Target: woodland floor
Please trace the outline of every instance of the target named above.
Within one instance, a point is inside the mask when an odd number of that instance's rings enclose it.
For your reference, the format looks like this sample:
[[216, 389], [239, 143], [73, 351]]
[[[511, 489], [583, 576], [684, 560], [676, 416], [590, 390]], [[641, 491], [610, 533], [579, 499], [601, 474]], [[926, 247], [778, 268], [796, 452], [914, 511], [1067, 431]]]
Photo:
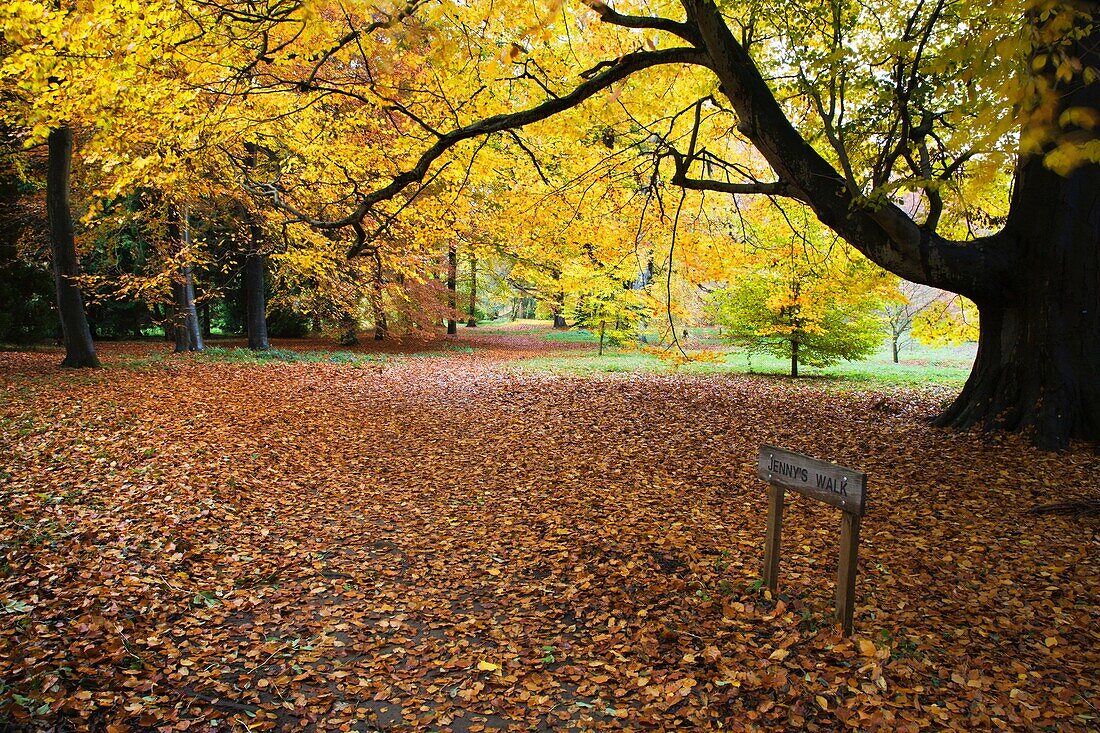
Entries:
[[[576, 376], [526, 370], [517, 360], [550, 348], [535, 336], [463, 334], [459, 348], [362, 363], [228, 363], [202, 356], [164, 356], [164, 343], [102, 345], [107, 368], [93, 372], [59, 371], [57, 353], [0, 352], [0, 730], [297, 730], [424, 731], [657, 729], [662, 730], [1096, 730], [1100, 716], [1100, 527], [1098, 519], [1031, 513], [1034, 505], [1099, 495], [1100, 457], [1088, 447], [1064, 454], [1041, 454], [1019, 439], [935, 431], [922, 422], [950, 395], [943, 390], [850, 391], [829, 383], [738, 375], [634, 374]], [[765, 441], [867, 471], [870, 505], [863, 524], [855, 638], [845, 639], [831, 622], [839, 514], [832, 508], [794, 497], [786, 514], [779, 598], [759, 589], [767, 490], [754, 474], [757, 447]]]

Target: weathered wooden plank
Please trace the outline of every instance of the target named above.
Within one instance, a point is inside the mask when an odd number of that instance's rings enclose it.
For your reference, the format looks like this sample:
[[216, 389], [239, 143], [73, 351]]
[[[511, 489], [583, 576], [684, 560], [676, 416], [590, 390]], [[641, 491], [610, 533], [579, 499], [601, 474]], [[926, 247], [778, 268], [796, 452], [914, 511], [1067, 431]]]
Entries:
[[762, 444], [758, 458], [758, 476], [766, 481], [842, 509], [848, 513], [863, 516], [866, 510], [866, 474], [802, 454]]
[[861, 520], [859, 516], [853, 513], [845, 512], [842, 518], [840, 541], [840, 553], [836, 592], [836, 614], [843, 627], [845, 635], [851, 635], [853, 630], [853, 617], [855, 601], [855, 583], [857, 572], [859, 533]]
[[763, 578], [764, 584], [774, 595], [777, 591], [777, 586], [780, 558], [782, 527], [782, 521], [785, 493], [784, 487], [774, 483], [769, 485], [769, 505], [767, 518]]

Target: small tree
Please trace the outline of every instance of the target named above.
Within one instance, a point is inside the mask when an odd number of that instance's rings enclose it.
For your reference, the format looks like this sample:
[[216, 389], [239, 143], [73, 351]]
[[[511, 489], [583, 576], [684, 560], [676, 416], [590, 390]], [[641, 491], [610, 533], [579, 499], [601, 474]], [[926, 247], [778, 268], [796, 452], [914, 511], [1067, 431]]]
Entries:
[[635, 281], [627, 278], [628, 269], [621, 266], [605, 267], [601, 265], [591, 268], [576, 266], [563, 276], [563, 282], [567, 283], [572, 294], [567, 312], [575, 327], [586, 329], [598, 336], [598, 354], [602, 355], [606, 344], [619, 345], [635, 339], [653, 308], [646, 289], [634, 287]]
[[944, 291], [903, 280], [898, 283], [896, 296], [884, 304], [882, 312], [884, 321], [889, 333], [893, 362], [899, 363], [900, 351], [912, 344], [914, 325], [923, 312], [939, 299], [945, 295]]
[[643, 303], [644, 293], [619, 284], [617, 290], [610, 288], [579, 296], [572, 312], [572, 319], [577, 327], [584, 328], [598, 336], [598, 355], [602, 355], [606, 344], [619, 345], [634, 339], [643, 321], [643, 315], [648, 310]]
[[790, 375], [797, 378], [800, 364], [821, 367], [869, 356], [880, 346], [886, 335], [879, 313], [889, 294], [890, 276], [835, 239], [827, 243], [820, 240], [820, 228], [807, 228], [808, 233], [791, 236], [785, 245], [745, 268], [739, 283], [711, 294], [711, 305], [715, 320], [735, 343], [746, 349], [749, 354], [768, 353], [790, 361]]

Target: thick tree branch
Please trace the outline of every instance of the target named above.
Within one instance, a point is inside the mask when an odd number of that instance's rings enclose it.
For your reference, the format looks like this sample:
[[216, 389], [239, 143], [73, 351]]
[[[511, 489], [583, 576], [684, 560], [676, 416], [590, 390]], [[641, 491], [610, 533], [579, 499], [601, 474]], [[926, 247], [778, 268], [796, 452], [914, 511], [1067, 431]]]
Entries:
[[1014, 263], [999, 235], [972, 242], [952, 242], [919, 227], [904, 211], [891, 202], [873, 204], [850, 192], [845, 179], [793, 127], [747, 51], [735, 40], [713, 0], [681, 0], [696, 22], [712, 68], [720, 80], [720, 88], [730, 101], [740, 120], [738, 127], [768, 161], [781, 181], [787, 181], [813, 209], [819, 219], [877, 264], [909, 280], [965, 294], [974, 299], [1003, 297], [1003, 288], [1010, 282]]
[[695, 28], [687, 23], [679, 22], [660, 17], [646, 16], [632, 16], [619, 13], [600, 0], [584, 0], [586, 5], [596, 12], [602, 21], [617, 26], [636, 29], [652, 29], [670, 33], [696, 46], [702, 42]]
[[[341, 219], [323, 220], [310, 216], [285, 200], [276, 193], [266, 192], [275, 206], [302, 222], [319, 229], [337, 229], [351, 226], [362, 221], [378, 203], [392, 199], [411, 185], [421, 182], [435, 161], [460, 142], [478, 137], [523, 127], [543, 120], [579, 105], [599, 92], [639, 71], [667, 64], [687, 64], [706, 65], [708, 61], [706, 55], [694, 48], [681, 47], [650, 52], [634, 52], [619, 58], [604, 70], [579, 84], [569, 93], [560, 97], [548, 99], [535, 106], [516, 112], [497, 115], [482, 119], [440, 135], [434, 144], [422, 153], [414, 166], [394, 176], [387, 185], [361, 197], [355, 210]], [[365, 243], [359, 240], [348, 252], [348, 256], [354, 256], [363, 250]]]
[[718, 192], [735, 195], [759, 195], [778, 196], [802, 200], [801, 193], [784, 181], [769, 182], [729, 182], [707, 179], [693, 179], [676, 173], [671, 180], [672, 184], [689, 190]]

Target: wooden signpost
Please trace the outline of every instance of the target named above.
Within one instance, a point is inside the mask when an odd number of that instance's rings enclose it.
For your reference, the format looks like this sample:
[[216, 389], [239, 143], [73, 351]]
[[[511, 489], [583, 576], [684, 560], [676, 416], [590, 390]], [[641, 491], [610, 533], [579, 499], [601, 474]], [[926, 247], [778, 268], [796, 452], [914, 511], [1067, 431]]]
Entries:
[[758, 476], [769, 483], [769, 501], [764, 562], [764, 583], [775, 594], [777, 587], [785, 490], [790, 490], [837, 507], [843, 510], [840, 543], [840, 555], [836, 593], [836, 615], [841, 622], [846, 635], [851, 635], [854, 603], [860, 521], [866, 510], [866, 474], [800, 454], [763, 444], [760, 449], [758, 460]]

